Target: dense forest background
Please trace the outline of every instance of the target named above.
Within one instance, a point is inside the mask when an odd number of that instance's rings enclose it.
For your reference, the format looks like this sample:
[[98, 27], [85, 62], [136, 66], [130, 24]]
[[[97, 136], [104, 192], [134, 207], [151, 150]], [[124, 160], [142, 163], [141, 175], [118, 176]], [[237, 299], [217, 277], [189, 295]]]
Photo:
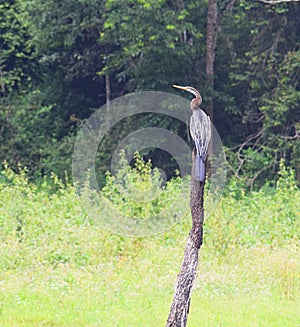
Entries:
[[111, 166], [111, 156], [120, 140], [144, 127], [160, 127], [190, 142], [186, 125], [162, 114], [139, 114], [116, 123], [102, 140], [97, 152], [96, 169], [102, 192], [96, 192], [94, 183], [84, 183], [79, 192], [71, 167], [75, 140], [85, 122], [95, 112], [103, 114], [103, 106], [124, 95], [140, 91], [164, 91], [191, 100], [191, 95], [172, 88], [172, 84], [191, 85], [200, 90], [203, 97], [203, 109], [209, 113], [224, 145], [228, 166], [228, 183], [223, 190], [219, 182], [214, 193], [213, 177], [209, 179], [205, 194], [204, 242], [199, 259], [198, 275], [194, 282], [188, 326], [273, 327], [284, 326], [289, 327], [300, 326], [300, 49], [300, 1], [277, 0], [0, 0], [0, 292], [0, 326], [51, 326], [55, 327], [82, 326], [165, 326], [182, 258], [186, 238], [192, 227], [190, 214], [189, 179], [176, 176], [163, 183], [160, 167], [171, 178], [177, 163], [166, 153], [157, 149], [136, 153], [130, 165], [121, 157], [119, 171], [115, 174], [105, 173]]
[[[86, 118], [108, 101], [131, 92], [146, 90], [173, 92], [171, 85], [175, 83], [196, 86], [204, 96], [203, 108], [209, 111], [225, 146], [230, 173], [236, 176], [243, 184], [251, 187], [276, 179], [280, 160], [295, 170], [299, 182], [300, 175], [300, 2], [292, 1], [273, 4], [249, 0], [212, 1], [196, 0], [140, 0], [132, 1], [110, 0], [66, 0], [62, 2], [51, 0], [0, 0], [0, 161], [6, 161], [10, 167], [26, 166], [35, 179], [53, 172], [63, 178], [66, 170], [70, 177], [72, 154], [76, 133]], [[140, 118], [129, 121], [112, 131], [100, 156], [104, 169], [109, 166], [110, 155], [107, 149], [129, 131], [150, 125], [174, 129], [181, 137], [186, 138], [186, 129], [164, 117], [146, 119]], [[158, 152], [148, 154], [156, 165], [165, 166], [164, 154]]]

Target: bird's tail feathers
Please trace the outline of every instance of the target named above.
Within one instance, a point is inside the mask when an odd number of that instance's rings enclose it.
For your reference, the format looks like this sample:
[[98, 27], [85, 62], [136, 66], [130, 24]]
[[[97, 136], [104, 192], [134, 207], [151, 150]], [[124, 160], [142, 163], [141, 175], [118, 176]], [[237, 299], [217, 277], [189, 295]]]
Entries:
[[203, 158], [198, 154], [196, 154], [195, 163], [195, 179], [198, 181], [203, 182], [205, 178], [205, 162]]

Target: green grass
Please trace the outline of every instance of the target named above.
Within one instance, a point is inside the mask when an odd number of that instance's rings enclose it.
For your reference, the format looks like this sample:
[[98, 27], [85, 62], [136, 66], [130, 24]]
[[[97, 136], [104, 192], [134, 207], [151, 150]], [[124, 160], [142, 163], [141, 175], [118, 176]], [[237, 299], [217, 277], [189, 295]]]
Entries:
[[[148, 252], [146, 258], [142, 253], [133, 258], [121, 257], [102, 264], [81, 266], [60, 263], [55, 268], [48, 265], [39, 265], [4, 273], [1, 283], [1, 326], [160, 326], [164, 325], [173, 294], [173, 287], [181, 260], [181, 253], [179, 245], [175, 248], [163, 246], [155, 248], [147, 243]], [[225, 259], [217, 260], [203, 246], [198, 275], [194, 288], [188, 326], [235, 326], [296, 326], [300, 325], [299, 282], [299, 261], [295, 262], [295, 249], [291, 246], [285, 249], [253, 248], [246, 250], [234, 252]]]
[[[164, 326], [172, 299], [174, 286], [182, 259], [185, 242], [190, 226], [189, 216], [165, 233], [147, 238], [130, 238], [112, 234], [93, 224], [81, 208], [74, 190], [71, 186], [65, 187], [56, 180], [56, 192], [34, 186], [27, 181], [25, 176], [16, 175], [7, 169], [5, 179], [0, 186], [0, 326], [6, 327], [19, 326], [109, 326]], [[300, 246], [299, 242], [300, 192], [290, 175], [279, 181], [276, 188], [267, 187], [258, 192], [246, 194], [232, 184], [213, 213], [206, 219], [204, 241], [199, 262], [198, 275], [194, 285], [188, 323], [189, 327], [207, 326], [250, 327], [300, 326]]]

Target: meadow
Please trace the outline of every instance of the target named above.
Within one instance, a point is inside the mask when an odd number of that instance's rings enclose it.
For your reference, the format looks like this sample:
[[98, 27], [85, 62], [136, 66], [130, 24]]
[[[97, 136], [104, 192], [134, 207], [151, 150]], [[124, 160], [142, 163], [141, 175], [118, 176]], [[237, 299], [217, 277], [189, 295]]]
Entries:
[[[17, 174], [7, 168], [1, 172], [0, 187], [0, 326], [6, 327], [21, 326], [90, 326], [117, 327], [164, 326], [167, 318], [177, 274], [181, 264], [185, 242], [190, 228], [191, 220], [189, 214], [168, 230], [149, 237], [128, 237], [115, 234], [105, 230], [91, 220], [82, 208], [73, 186], [62, 182], [53, 174], [51, 184], [46, 180], [38, 185], [29, 182], [24, 171]], [[206, 220], [204, 228], [204, 243], [201, 249], [197, 278], [194, 285], [188, 322], [188, 327], [267, 327], [278, 326], [291, 327], [300, 326], [300, 192], [292, 172], [283, 166], [280, 177], [275, 185], [267, 185], [259, 190], [248, 193], [234, 181], [230, 182], [216, 207]], [[176, 192], [176, 187], [169, 187], [170, 192]]]

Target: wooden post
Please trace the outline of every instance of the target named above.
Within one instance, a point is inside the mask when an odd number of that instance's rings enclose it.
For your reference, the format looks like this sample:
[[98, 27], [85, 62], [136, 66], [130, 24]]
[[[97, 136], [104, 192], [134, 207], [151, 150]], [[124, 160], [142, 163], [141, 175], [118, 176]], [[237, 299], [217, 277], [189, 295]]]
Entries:
[[194, 172], [195, 160], [195, 149], [192, 153], [192, 174], [190, 194], [190, 203], [192, 218], [192, 226], [186, 243], [182, 265], [178, 276], [173, 300], [167, 322], [165, 327], [186, 327], [190, 304], [192, 286], [195, 278], [198, 264], [198, 255], [203, 239], [203, 228], [204, 216], [203, 201], [205, 181], [201, 182], [195, 180]]

